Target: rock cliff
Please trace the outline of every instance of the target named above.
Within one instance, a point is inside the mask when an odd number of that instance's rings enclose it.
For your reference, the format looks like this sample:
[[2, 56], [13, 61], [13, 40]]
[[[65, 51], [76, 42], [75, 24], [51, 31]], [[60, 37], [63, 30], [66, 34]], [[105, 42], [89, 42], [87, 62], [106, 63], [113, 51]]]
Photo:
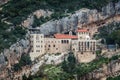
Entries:
[[9, 0], [0, 0], [0, 5], [7, 3]]
[[[46, 35], [48, 35], [56, 33], [63, 33], [68, 31], [71, 30], [75, 31], [77, 28], [77, 26], [81, 27], [85, 25], [91, 26], [92, 25], [88, 25], [95, 22], [98, 22], [102, 20], [105, 20], [111, 17], [113, 20], [113, 18], [115, 15], [119, 15], [120, 13], [120, 1], [117, 3], [110, 3], [106, 6], [102, 8], [102, 11], [92, 10], [84, 8], [77, 11], [73, 14], [71, 14], [67, 17], [61, 18], [63, 19], [55, 20], [51, 20], [39, 26], [41, 30], [41, 34], [42, 33]], [[4, 55], [7, 56], [10, 62], [16, 63], [17, 57], [20, 57], [21, 54], [25, 52], [28, 52], [29, 50], [29, 36], [27, 36], [26, 39], [23, 39], [19, 41], [15, 44], [14, 44], [9, 48], [11, 49], [5, 49], [4, 51]], [[23, 21], [22, 25], [24, 25], [26, 27], [30, 28], [34, 20], [34, 19], [33, 15], [36, 15], [39, 19], [42, 16], [49, 16], [53, 13], [49, 11], [40, 10], [36, 10], [38, 11], [31, 13], [33, 14], [29, 16], [27, 20]], [[13, 59], [13, 57], [15, 57], [16, 55], [16, 59]], [[0, 61], [2, 59], [1, 57]], [[114, 21], [116, 20], [115, 18]], [[120, 19], [118, 19], [119, 20], [120, 22]], [[4, 62], [3, 60], [2, 62]], [[100, 25], [101, 27], [101, 24]]]
[[[42, 33], [46, 35], [52, 34], [55, 33], [63, 33], [69, 31], [71, 28], [74, 32], [76, 30], [77, 26], [81, 27], [88, 24], [88, 26], [90, 26], [89, 24], [94, 22], [98, 22], [102, 20], [106, 20], [106, 19], [111, 17], [112, 19], [115, 16], [120, 14], [120, 1], [117, 3], [112, 3], [112, 2], [107, 5], [108, 6], [103, 7], [101, 11], [93, 10], [88, 9], [84, 8], [77, 11], [73, 14], [71, 14], [67, 17], [61, 18], [63, 19], [55, 20], [51, 20], [39, 26], [41, 30]], [[49, 11], [39, 10], [38, 10], [34, 12], [33, 15], [36, 15], [39, 19], [41, 16], [45, 16], [48, 15], [49, 16], [53, 13]], [[22, 23], [25, 27], [33, 27], [31, 26], [34, 20], [34, 18], [31, 14], [31, 17], [30, 17]], [[116, 19], [113, 20], [116, 21]], [[98, 25], [101, 26], [101, 24]]]
[[[79, 27], [82, 27], [88, 25], [86, 26], [95, 28], [93, 27], [94, 26], [89, 24], [97, 24], [98, 22], [103, 21], [107, 19], [106, 24], [109, 24], [108, 20], [113, 21], [120, 21], [120, 17], [116, 17], [116, 15], [120, 15], [120, 1], [117, 3], [112, 3], [112, 2], [107, 5], [108, 6], [103, 7], [101, 11], [96, 10], [92, 10], [84, 8], [77, 11], [73, 14], [71, 14], [67, 17], [61, 18], [63, 19], [55, 20], [51, 20], [39, 26], [41, 31], [41, 33], [46, 34], [44, 35], [48, 35], [56, 33], [64, 33], [69, 31], [70, 30], [75, 31], [79, 25]], [[17, 63], [21, 55], [21, 54], [25, 53], [29, 53], [30, 46], [29, 35], [30, 34], [27, 34], [25, 39], [23, 39], [12, 45], [11, 46], [9, 49], [5, 49], [3, 53], [0, 56], [0, 64], [4, 64], [5, 64], [6, 60], [4, 59], [6, 58], [8, 59], [8, 63], [11, 64]], [[39, 18], [42, 16], [49, 16], [54, 12], [46, 11], [39, 9], [41, 10], [38, 10], [32, 13], [27, 19], [28, 20], [23, 21], [22, 25], [25, 27], [29, 28], [33, 27], [31, 25], [33, 24], [34, 18], [33, 16], [36, 15], [38, 19]], [[99, 25], [100, 26], [102, 26], [101, 22]], [[8, 0], [1, 0], [7, 2], [6, 1]], [[94, 25], [97, 27], [98, 27], [98, 25]], [[8, 66], [10, 66], [9, 64]], [[1, 4], [1, 1], [0, 2]], [[1, 68], [1, 65], [0, 66]]]
[[44, 24], [40, 26], [41, 32], [46, 35], [48, 35], [52, 33], [63, 32], [69, 31], [71, 28], [73, 31], [78, 27], [76, 26], [82, 27], [83, 25], [90, 24], [90, 23], [99, 21], [104, 20], [108, 18], [113, 17], [116, 15], [119, 15], [120, 13], [120, 1], [117, 3], [109, 3], [107, 6], [103, 7], [101, 12], [99, 12], [96, 10], [84, 9], [80, 9], [80, 10], [75, 12], [75, 14], [73, 14], [68, 17], [63, 18], [59, 20], [52, 21], [52, 20], [47, 22], [47, 23]]

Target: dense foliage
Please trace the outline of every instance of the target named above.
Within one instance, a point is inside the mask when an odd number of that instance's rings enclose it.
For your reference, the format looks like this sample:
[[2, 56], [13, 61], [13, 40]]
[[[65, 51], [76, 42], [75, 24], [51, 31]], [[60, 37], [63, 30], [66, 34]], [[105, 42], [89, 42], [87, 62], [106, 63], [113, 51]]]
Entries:
[[19, 62], [20, 63], [15, 64], [13, 67], [14, 71], [18, 71], [22, 69], [23, 66], [30, 65], [32, 63], [29, 55], [27, 54], [22, 54], [21, 58]]
[[102, 42], [108, 44], [116, 44], [116, 42], [119, 46], [120, 44], [120, 36], [119, 38], [120, 32], [120, 23], [116, 23], [114, 22], [106, 26], [104, 26], [100, 28], [99, 28], [98, 32], [99, 30], [99, 35], [98, 33], [97, 37], [104, 39], [106, 40]]
[[95, 8], [99, 10], [101, 10], [102, 7], [106, 5], [111, 1], [117, 2], [119, 0], [101, 0], [103, 1], [99, 0], [11, 0], [6, 4], [2, 6], [4, 6], [3, 8], [1, 13], [0, 11], [1, 18], [5, 18], [5, 20], [6, 20], [14, 24], [14, 25], [19, 24], [28, 17], [29, 14], [38, 9], [46, 9], [50, 10], [55, 11], [55, 15], [58, 14], [60, 14], [57, 16], [62, 15], [63, 15], [64, 12], [72, 12], [81, 8], [86, 8], [95, 9]]
[[120, 80], [120, 76], [116, 76], [118, 77], [110, 77], [106, 79], [108, 80]]
[[44, 65], [40, 67], [40, 69], [36, 75], [32, 76], [33, 80], [74, 80], [76, 78], [79, 80], [80, 80], [80, 78], [86, 75], [94, 70], [96, 70], [100, 68], [100, 66], [101, 68], [103, 64], [107, 64], [112, 61], [115, 60], [119, 59], [120, 57], [120, 55], [116, 55], [110, 58], [105, 58], [101, 56], [99, 56], [99, 58], [89, 63], [78, 63], [73, 54], [74, 53], [69, 53], [69, 55], [67, 59], [64, 59], [64, 60], [61, 64], [56, 66], [54, 65]]
[[10, 25], [9, 25], [5, 23], [4, 22], [4, 21], [12, 25], [13, 26], [17, 26], [21, 24], [21, 22], [25, 20], [28, 16], [30, 14], [36, 10], [41, 9], [54, 11], [54, 13], [50, 16], [52, 17], [48, 17], [44, 18], [42, 17], [39, 19], [38, 20], [35, 16], [35, 20], [32, 26], [35, 27], [42, 24], [47, 21], [53, 19], [57, 19], [61, 18], [65, 16], [67, 16], [67, 14], [65, 13], [74, 12], [76, 10], [77, 10], [84, 7], [84, 8], [88, 8], [93, 9], [95, 8], [99, 10], [104, 6], [110, 2], [111, 1], [112, 1], [116, 2], [120, 0], [101, 0], [103, 1], [99, 0], [10, 0], [9, 2], [1, 6], [2, 8], [2, 10], [0, 12], [0, 20], [1, 18], [0, 25], [0, 53], [4, 48], [8, 48], [9, 46], [17, 41], [17, 38], [21, 38], [24, 37], [25, 33], [26, 33], [24, 29], [20, 27], [16, 27], [10, 31], [8, 31], [6, 30], [10, 28]]
[[23, 29], [23, 28], [19, 26], [13, 27], [11, 26], [10, 28], [10, 25], [5, 24], [7, 23], [1, 22], [0, 23], [0, 53], [3, 49], [7, 49], [8, 48], [14, 43], [22, 38], [26, 37], [25, 36], [25, 32], [26, 33], [25, 29]]

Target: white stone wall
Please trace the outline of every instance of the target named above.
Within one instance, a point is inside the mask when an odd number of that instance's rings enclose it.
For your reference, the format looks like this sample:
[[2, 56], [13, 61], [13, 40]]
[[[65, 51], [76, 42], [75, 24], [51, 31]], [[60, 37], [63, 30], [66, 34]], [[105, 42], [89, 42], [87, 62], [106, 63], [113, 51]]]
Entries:
[[[72, 50], [75, 52], [79, 52], [77, 51], [82, 52], [88, 51], [92, 52], [96, 51], [96, 40], [72, 40]], [[89, 44], [89, 45], [88, 46], [88, 44]]]
[[90, 62], [96, 58], [96, 56], [95, 52], [86, 52], [80, 53], [82, 52], [76, 52], [75, 54], [78, 61], [79, 62], [83, 63], [87, 63]]
[[31, 47], [32, 47], [30, 55], [31, 59], [32, 60], [33, 60], [38, 57], [44, 54], [45, 52], [45, 46], [44, 42], [45, 44], [44, 39], [44, 35], [42, 34], [31, 34]]
[[[49, 38], [45, 38], [45, 52], [48, 53], [52, 54], [53, 53], [62, 53], [67, 51], [70, 50], [71, 39], [63, 39]], [[62, 41], [65, 42], [63, 41], [68, 41], [68, 43], [66, 42], [67, 43], [62, 43]]]
[[[61, 53], [67, 52], [71, 50], [75, 53], [77, 52], [81, 54], [77, 54], [79, 59], [78, 59], [80, 62], [82, 58], [82, 62], [87, 62], [93, 60], [96, 56], [95, 57], [96, 45], [96, 40], [94, 40], [90, 39], [89, 32], [84, 32], [80, 33], [82, 32], [78, 33], [78, 34], [78, 39], [74, 40], [75, 39], [64, 39], [48, 38], [44, 38], [44, 35], [42, 34], [31, 34], [31, 43], [32, 49], [30, 55], [32, 60], [33, 60], [38, 57], [46, 53], [46, 54], [50, 54]], [[81, 38], [79, 38], [79, 37], [83, 37]], [[89, 61], [84, 61], [87, 60]], [[85, 57], [87, 58], [84, 58]]]
[[89, 32], [79, 32], [77, 33], [78, 37], [78, 40], [90, 40]]

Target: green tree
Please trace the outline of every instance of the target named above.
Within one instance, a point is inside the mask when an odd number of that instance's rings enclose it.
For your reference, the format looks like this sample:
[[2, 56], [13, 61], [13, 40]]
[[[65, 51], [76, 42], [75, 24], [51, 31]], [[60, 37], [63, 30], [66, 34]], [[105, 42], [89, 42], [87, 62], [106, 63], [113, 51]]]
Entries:
[[120, 46], [120, 30], [115, 30], [117, 31], [113, 31], [110, 35], [111, 39], [113, 39], [115, 43], [119, 44]]
[[25, 54], [23, 53], [19, 62], [20, 63], [14, 64], [14, 65], [13, 67], [14, 71], [18, 71], [22, 69], [22, 67], [27, 65], [31, 65], [32, 62], [29, 55], [27, 54]]
[[22, 76], [22, 80], [28, 80], [28, 79], [25, 74]]
[[67, 60], [64, 60], [61, 65], [61, 67], [66, 74], [67, 72], [67, 77], [68, 75], [70, 79], [74, 79], [74, 75], [76, 74], [76, 67], [77, 63], [76, 62], [76, 58], [75, 58], [73, 53], [71, 51], [68, 56]]
[[29, 55], [27, 54], [23, 54], [21, 57], [20, 61], [19, 62], [20, 65], [23, 66], [30, 65], [32, 63]]
[[13, 67], [14, 71], [17, 71], [22, 70], [21, 66], [18, 62], [16, 65], [15, 63]]

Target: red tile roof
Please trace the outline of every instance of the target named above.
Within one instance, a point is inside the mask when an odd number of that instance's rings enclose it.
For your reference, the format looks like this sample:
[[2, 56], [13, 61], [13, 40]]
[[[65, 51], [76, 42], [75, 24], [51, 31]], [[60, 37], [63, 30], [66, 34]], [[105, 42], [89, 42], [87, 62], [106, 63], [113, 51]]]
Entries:
[[79, 37], [76, 36], [64, 34], [54, 34], [55, 38], [58, 39], [77, 39]]
[[77, 32], [88, 32], [88, 30], [86, 29], [78, 29]]

